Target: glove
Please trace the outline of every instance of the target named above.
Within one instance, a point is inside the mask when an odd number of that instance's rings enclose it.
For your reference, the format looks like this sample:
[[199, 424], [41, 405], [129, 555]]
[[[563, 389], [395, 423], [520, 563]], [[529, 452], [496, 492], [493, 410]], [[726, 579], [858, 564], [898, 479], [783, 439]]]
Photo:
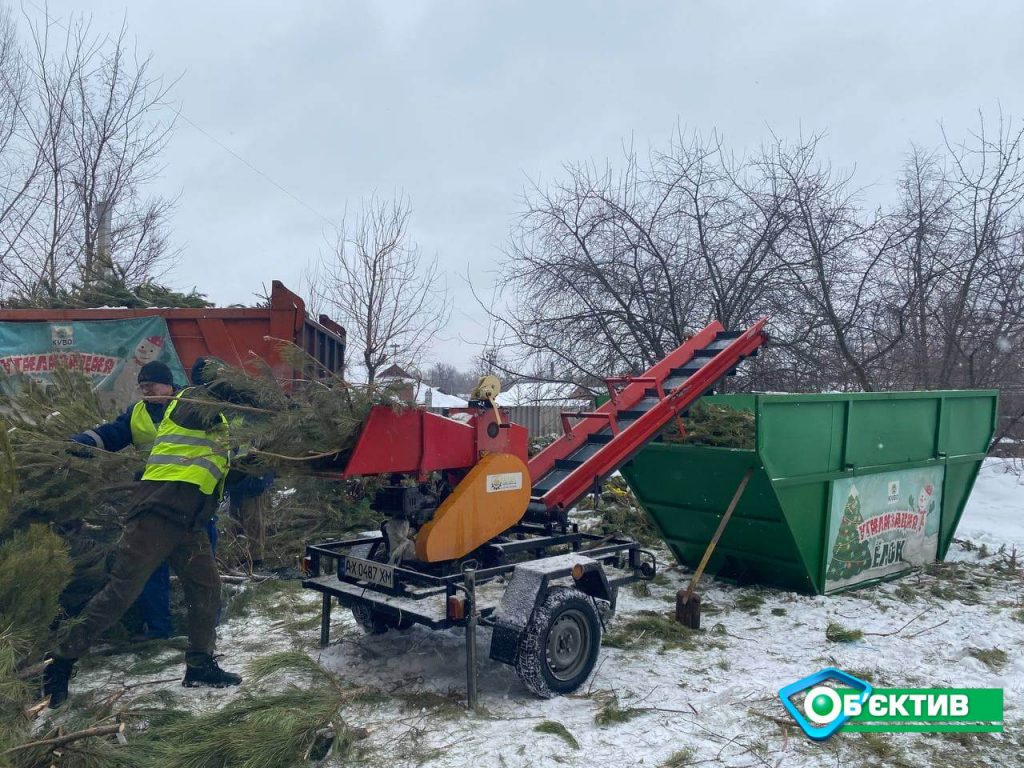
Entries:
[[65, 452], [69, 455], [80, 458], [89, 459], [93, 458], [93, 453], [87, 446], [95, 447], [95, 443], [86, 443], [76, 440], [72, 440], [73, 444], [65, 448]]
[[[237, 500], [258, 497], [270, 486], [264, 482], [266, 475], [262, 476], [249, 475], [227, 487], [226, 491], [228, 495]], [[273, 477], [271, 474], [271, 483]]]

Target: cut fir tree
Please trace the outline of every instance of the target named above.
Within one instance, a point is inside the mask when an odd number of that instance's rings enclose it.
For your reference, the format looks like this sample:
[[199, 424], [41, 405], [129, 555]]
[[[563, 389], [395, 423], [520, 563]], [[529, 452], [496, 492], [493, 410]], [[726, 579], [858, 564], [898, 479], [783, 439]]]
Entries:
[[853, 486], [844, 507], [843, 514], [826, 577], [830, 581], [846, 581], [870, 568], [872, 560], [870, 549], [866, 543], [861, 541], [858, 532], [858, 526], [864, 522], [861, 511], [861, 503], [858, 491]]

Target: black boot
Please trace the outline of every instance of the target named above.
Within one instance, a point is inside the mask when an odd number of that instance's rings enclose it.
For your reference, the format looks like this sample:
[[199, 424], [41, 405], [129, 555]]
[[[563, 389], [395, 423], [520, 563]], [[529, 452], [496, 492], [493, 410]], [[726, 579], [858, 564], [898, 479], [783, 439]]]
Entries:
[[201, 661], [187, 662], [185, 676], [182, 682], [182, 686], [189, 687], [209, 686], [219, 688], [238, 685], [242, 682], [241, 676], [221, 669], [212, 656], [205, 656]]
[[68, 699], [68, 685], [73, 673], [73, 667], [77, 660], [48, 654], [46, 658], [50, 663], [46, 665], [43, 675], [43, 696], [50, 696], [49, 707], [54, 708], [61, 706]]

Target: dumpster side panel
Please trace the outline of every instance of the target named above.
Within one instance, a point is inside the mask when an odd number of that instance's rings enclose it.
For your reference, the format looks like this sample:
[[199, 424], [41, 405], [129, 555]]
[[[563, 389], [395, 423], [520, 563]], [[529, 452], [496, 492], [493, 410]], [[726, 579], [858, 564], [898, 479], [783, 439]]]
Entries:
[[753, 451], [673, 444], [653, 444], [644, 450], [641, 456], [623, 467], [622, 472], [644, 510], [678, 561], [694, 568], [698, 564], [746, 470], [754, 466], [755, 471], [708, 565], [708, 572], [732, 579], [776, 584], [788, 588], [809, 591], [813, 589], [794, 542], [790, 527], [783, 518], [773, 487]]
[[843, 434], [846, 403], [797, 400], [793, 402], [769, 398], [761, 398], [757, 412], [757, 448], [772, 479], [795, 477], [838, 471], [843, 467]]
[[893, 466], [935, 458], [941, 399], [930, 394], [923, 394], [916, 398], [891, 398], [849, 399], [847, 463], [857, 468], [868, 467]]
[[278, 376], [291, 377], [295, 375], [289, 363], [280, 356], [278, 342], [291, 342], [302, 348], [327, 370], [340, 375], [344, 373], [345, 330], [323, 315], [318, 323], [307, 317], [303, 300], [276, 280], [273, 281], [269, 307], [195, 308], [157, 308], [139, 309], [117, 308], [54, 310], [0, 310], [0, 322], [62, 322], [94, 320], [120, 320], [143, 317], [160, 316], [166, 320], [173, 344], [186, 371], [199, 356], [213, 355], [232, 365], [251, 364], [254, 355], [267, 361]]
[[947, 463], [943, 494], [943, 499], [937, 557], [939, 561], [944, 560], [982, 464], [982, 460], [968, 460], [964, 461], [951, 461]]
[[805, 591], [823, 592], [824, 583], [824, 551], [827, 545], [827, 534], [828, 516], [822, 512], [827, 509], [829, 497], [829, 482], [818, 481], [799, 485], [780, 486], [775, 489], [790, 531], [794, 539], [796, 548], [808, 585]]
[[998, 416], [998, 399], [994, 391], [952, 393], [944, 399], [943, 425], [939, 449], [950, 457], [986, 453], [995, 430]]

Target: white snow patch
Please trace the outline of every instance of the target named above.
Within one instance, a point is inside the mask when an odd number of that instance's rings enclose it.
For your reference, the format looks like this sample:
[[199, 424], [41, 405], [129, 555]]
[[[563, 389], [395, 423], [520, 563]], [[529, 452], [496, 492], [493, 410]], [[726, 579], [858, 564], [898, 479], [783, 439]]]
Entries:
[[[977, 544], [984, 543], [990, 551], [1004, 545], [1009, 549], [1015, 546], [1024, 557], [1024, 474], [1020, 461], [1000, 458], [987, 458], [984, 462], [956, 533], [956, 538], [969, 540]], [[954, 558], [956, 547], [951, 547], [949, 557]]]

